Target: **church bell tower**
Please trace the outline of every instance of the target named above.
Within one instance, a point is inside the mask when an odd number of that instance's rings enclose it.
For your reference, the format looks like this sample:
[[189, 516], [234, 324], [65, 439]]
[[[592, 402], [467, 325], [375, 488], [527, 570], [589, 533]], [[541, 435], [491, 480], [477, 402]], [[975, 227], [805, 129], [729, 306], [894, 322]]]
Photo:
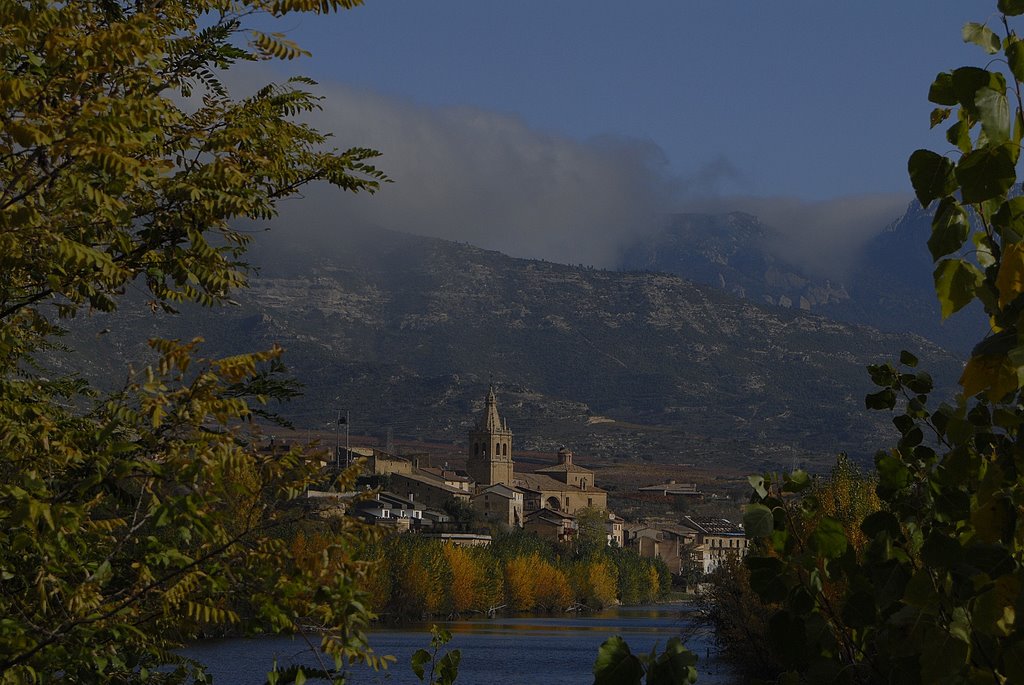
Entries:
[[513, 478], [512, 443], [512, 433], [499, 417], [493, 385], [488, 393], [483, 414], [477, 424], [469, 433], [467, 472], [478, 486], [487, 486], [499, 483], [511, 486]]

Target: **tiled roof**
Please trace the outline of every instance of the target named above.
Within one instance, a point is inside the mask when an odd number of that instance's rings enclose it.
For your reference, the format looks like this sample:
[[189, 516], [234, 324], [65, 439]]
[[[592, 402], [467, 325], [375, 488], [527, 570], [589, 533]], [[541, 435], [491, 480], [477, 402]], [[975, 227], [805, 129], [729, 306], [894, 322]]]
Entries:
[[744, 532], [740, 527], [725, 519], [709, 517], [691, 516], [684, 516], [681, 524], [698, 532], [707, 535], [718, 535], [743, 536]]
[[602, 493], [606, 491], [596, 487], [590, 486], [585, 490], [581, 490], [573, 485], [570, 485], [539, 472], [533, 473], [514, 473], [514, 481], [517, 486], [523, 489], [539, 492], [544, 491], [573, 492], [589, 492]]

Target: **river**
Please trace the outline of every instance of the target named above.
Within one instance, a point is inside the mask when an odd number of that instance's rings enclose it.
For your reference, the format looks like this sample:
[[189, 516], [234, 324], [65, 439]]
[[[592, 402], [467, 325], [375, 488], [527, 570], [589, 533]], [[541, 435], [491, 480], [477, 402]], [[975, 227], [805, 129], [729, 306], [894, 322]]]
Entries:
[[[444, 649], [460, 649], [462, 654], [457, 685], [538, 685], [545, 682], [563, 685], [588, 685], [593, 682], [592, 669], [599, 645], [610, 635], [622, 635], [634, 653], [648, 653], [653, 646], [663, 647], [668, 639], [685, 631], [688, 625], [683, 605], [659, 605], [639, 607], [621, 607], [586, 616], [535, 616], [468, 619], [444, 622], [454, 637]], [[216, 685], [250, 685], [261, 682], [275, 659], [282, 666], [297, 663], [315, 665], [315, 658], [301, 637], [269, 637], [265, 638], [209, 640], [191, 645], [184, 653], [208, 665]], [[398, 660], [385, 671], [376, 672], [357, 667], [348, 681], [357, 685], [419, 685], [409, 665], [412, 652], [430, 646], [429, 624], [372, 630], [370, 642], [376, 653], [393, 655]], [[707, 637], [696, 636], [688, 640], [688, 647], [699, 655], [699, 685], [728, 685], [734, 681], [727, 669], [715, 659]]]

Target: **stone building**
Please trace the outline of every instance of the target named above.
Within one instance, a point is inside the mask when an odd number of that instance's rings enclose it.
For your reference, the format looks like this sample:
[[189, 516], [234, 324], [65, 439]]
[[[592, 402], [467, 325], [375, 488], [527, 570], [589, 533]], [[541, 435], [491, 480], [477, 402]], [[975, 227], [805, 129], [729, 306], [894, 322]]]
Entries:
[[711, 573], [720, 566], [729, 558], [739, 559], [746, 555], [748, 542], [744, 532], [740, 527], [725, 519], [709, 517], [685, 516], [681, 522], [683, 527], [692, 531], [691, 557], [700, 567], [704, 574]]
[[588, 507], [602, 509], [607, 509], [607, 493], [594, 485], [594, 472], [573, 462], [573, 453], [564, 447], [559, 450], [556, 464], [530, 473], [515, 473], [512, 448], [513, 434], [499, 414], [494, 391], [492, 387], [487, 395], [483, 414], [469, 434], [467, 473], [475, 480], [478, 491], [496, 484], [502, 484], [523, 493], [523, 513], [528, 514], [544, 508], [571, 514]]
[[482, 520], [492, 523], [496, 523], [506, 527], [523, 527], [524, 513], [523, 492], [517, 488], [507, 486], [500, 483], [478, 489], [477, 493], [471, 499], [471, 504]]
[[486, 399], [484, 412], [476, 426], [469, 433], [469, 440], [466, 471], [480, 488], [496, 484], [512, 485], [513, 477], [512, 444], [512, 433], [499, 417], [493, 386], [489, 391]]
[[524, 491], [524, 508], [527, 513], [543, 508], [574, 514], [584, 508], [607, 509], [607, 493], [594, 485], [594, 472], [573, 463], [573, 452], [562, 447], [557, 454], [558, 463], [553, 466], [540, 469], [533, 473], [515, 473], [515, 485]]

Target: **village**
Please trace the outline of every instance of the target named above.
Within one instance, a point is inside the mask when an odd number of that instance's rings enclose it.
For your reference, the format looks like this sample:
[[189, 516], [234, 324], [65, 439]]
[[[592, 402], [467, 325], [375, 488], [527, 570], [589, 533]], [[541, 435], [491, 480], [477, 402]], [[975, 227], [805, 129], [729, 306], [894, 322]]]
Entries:
[[[374, 447], [348, 447], [337, 449], [346, 464], [356, 461], [362, 464], [357, 493], [340, 493], [327, 489], [310, 489], [307, 494], [308, 502], [325, 516], [345, 514], [396, 533], [419, 535], [461, 546], [489, 546], [494, 531], [518, 528], [551, 541], [572, 546], [586, 527], [603, 529], [604, 544], [634, 550], [640, 557], [660, 559], [683, 585], [683, 576], [691, 578], [710, 574], [727, 559], [742, 557], [748, 548], [743, 528], [724, 518], [686, 514], [673, 521], [625, 520], [608, 508], [608, 492], [597, 485], [594, 471], [578, 464], [572, 451], [562, 446], [555, 455], [555, 463], [529, 472], [515, 470], [512, 430], [500, 414], [494, 387], [489, 388], [482, 411], [467, 435], [465, 469], [450, 468], [447, 462], [435, 467], [427, 455], [399, 455]], [[701, 495], [693, 484], [671, 481], [639, 488], [642, 495], [666, 498], [688, 498]]]

